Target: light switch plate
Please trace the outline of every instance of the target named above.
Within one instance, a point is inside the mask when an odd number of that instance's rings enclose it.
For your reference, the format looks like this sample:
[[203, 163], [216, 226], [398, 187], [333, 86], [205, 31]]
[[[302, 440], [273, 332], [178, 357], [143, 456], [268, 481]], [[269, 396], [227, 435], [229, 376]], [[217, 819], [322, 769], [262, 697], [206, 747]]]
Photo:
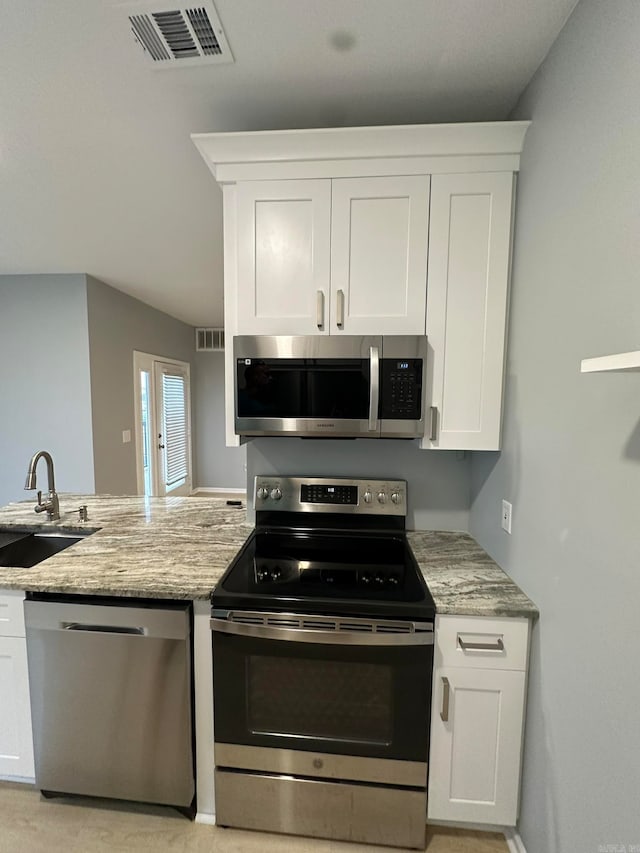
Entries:
[[125, 443], [130, 443], [131, 441], [131, 431], [132, 430], [128, 429], [122, 431], [122, 442]]
[[512, 504], [504, 499], [502, 502], [502, 520], [501, 525], [504, 530], [510, 535], [512, 531]]

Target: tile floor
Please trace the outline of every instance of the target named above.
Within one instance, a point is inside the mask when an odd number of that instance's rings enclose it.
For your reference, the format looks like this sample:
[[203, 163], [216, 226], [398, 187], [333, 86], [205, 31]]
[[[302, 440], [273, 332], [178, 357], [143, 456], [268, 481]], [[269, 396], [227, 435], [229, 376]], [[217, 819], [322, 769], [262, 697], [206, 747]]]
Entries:
[[[135, 853], [147, 851], [174, 853], [391, 853], [391, 848], [369, 846], [218, 828], [190, 822], [171, 809], [109, 803], [90, 799], [62, 799], [44, 800], [33, 787], [0, 782], [0, 853]], [[444, 828], [428, 828], [427, 853], [509, 853], [502, 835]]]

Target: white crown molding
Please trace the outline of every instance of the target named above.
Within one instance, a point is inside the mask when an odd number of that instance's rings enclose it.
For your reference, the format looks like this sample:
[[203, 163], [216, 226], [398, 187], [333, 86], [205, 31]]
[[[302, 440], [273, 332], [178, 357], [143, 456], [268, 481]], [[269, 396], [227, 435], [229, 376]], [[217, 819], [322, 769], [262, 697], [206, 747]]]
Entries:
[[467, 158], [512, 155], [518, 165], [529, 121], [499, 122], [308, 129], [270, 131], [192, 134], [191, 138], [217, 180], [223, 183], [241, 179], [249, 166], [273, 164], [298, 164], [310, 161], [339, 161], [358, 160], [423, 158], [436, 163], [433, 158]]

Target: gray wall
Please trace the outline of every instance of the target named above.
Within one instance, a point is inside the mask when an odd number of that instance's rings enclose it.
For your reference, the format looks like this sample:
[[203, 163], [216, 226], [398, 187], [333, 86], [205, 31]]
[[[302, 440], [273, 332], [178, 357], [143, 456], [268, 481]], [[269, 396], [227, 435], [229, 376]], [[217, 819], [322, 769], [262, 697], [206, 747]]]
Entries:
[[195, 357], [196, 377], [194, 388], [197, 439], [194, 445], [195, 464], [194, 487], [246, 488], [246, 447], [225, 447], [224, 384], [224, 352], [198, 352]]
[[270, 474], [318, 476], [337, 476], [405, 479], [408, 483], [408, 508], [407, 527], [415, 529], [447, 529], [464, 531], [468, 530], [470, 475], [470, 460], [451, 452], [419, 450], [417, 442], [404, 440], [321, 440], [290, 438], [262, 438], [254, 440], [247, 445], [247, 478], [248, 494], [252, 496], [254, 476]]
[[[193, 328], [87, 275], [87, 291], [95, 477], [96, 492], [108, 494], [137, 494], [135, 446], [134, 437], [135, 421], [133, 375], [133, 354], [135, 350], [191, 363], [193, 369], [195, 349]], [[132, 443], [122, 444], [122, 430], [131, 429]], [[194, 398], [192, 373], [192, 411]], [[192, 436], [192, 449], [197, 437]], [[192, 426], [196, 422], [192, 412]]]
[[[533, 637], [520, 831], [528, 853], [596, 851], [599, 845], [640, 845], [640, 768], [638, 603], [640, 599], [640, 373], [580, 375], [579, 359], [640, 348], [640, 65], [640, 4], [635, 0], [581, 0], [512, 117], [534, 119], [527, 136], [518, 191], [504, 441], [502, 455], [478, 454], [472, 464], [471, 532], [539, 605], [542, 615]], [[500, 499], [513, 501], [513, 536], [500, 531]]]
[[[94, 492], [91, 408], [87, 324], [87, 305], [84, 275], [18, 275], [0, 277], [0, 504], [35, 497], [35, 492], [25, 492], [23, 488], [29, 459], [36, 450], [44, 449], [51, 452], [55, 463], [56, 486], [59, 491]], [[46, 468], [41, 461], [38, 468], [38, 487], [46, 492]]]

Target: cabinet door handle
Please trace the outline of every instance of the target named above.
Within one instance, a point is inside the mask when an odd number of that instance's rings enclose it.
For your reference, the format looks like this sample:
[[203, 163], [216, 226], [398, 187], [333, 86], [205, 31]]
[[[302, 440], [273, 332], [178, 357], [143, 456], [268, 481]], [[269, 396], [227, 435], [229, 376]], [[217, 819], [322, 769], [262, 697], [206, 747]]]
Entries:
[[337, 326], [342, 329], [344, 326], [345, 300], [344, 290], [340, 289], [337, 292]]
[[429, 416], [429, 440], [433, 441], [436, 440], [437, 436], [438, 408], [435, 406], [431, 406]]
[[379, 351], [377, 346], [370, 346], [370, 387], [369, 410], [369, 423], [368, 425], [369, 431], [377, 431], [378, 427], [379, 388]]
[[324, 293], [321, 289], [317, 291], [316, 314], [316, 321], [318, 329], [322, 329], [324, 325]]
[[449, 718], [450, 689], [450, 683], [448, 678], [442, 676], [443, 690], [442, 708], [440, 714], [440, 715], [443, 722], [448, 722]]
[[472, 643], [466, 642], [458, 635], [458, 644], [463, 651], [493, 651], [500, 652], [504, 651], [504, 644], [502, 638], [497, 638], [496, 642], [490, 643], [474, 642]]

